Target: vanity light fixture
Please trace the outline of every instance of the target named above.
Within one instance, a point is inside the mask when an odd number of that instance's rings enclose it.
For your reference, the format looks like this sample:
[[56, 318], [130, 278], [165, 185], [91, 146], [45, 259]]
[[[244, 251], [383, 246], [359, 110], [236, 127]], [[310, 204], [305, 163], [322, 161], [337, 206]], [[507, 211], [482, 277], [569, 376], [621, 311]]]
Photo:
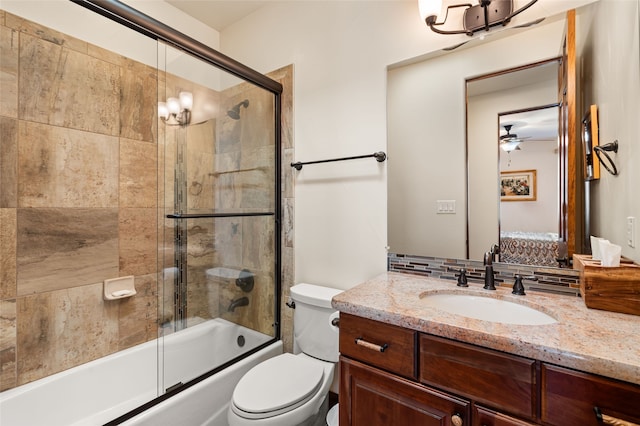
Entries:
[[167, 125], [178, 125], [185, 126], [189, 124], [191, 120], [191, 111], [193, 107], [193, 94], [189, 92], [184, 91], [179, 93], [178, 98], [173, 97], [169, 97], [166, 102], [158, 102], [158, 115]]
[[[491, 27], [499, 25], [505, 26], [509, 23], [511, 19], [525, 10], [537, 2], [539, 0], [532, 0], [517, 10], [513, 10], [513, 0], [478, 0], [478, 5], [472, 5], [469, 3], [461, 4], [457, 4], [446, 6], [446, 11], [445, 16], [442, 22], [437, 22], [438, 16], [442, 10], [442, 0], [418, 0], [420, 13], [421, 17], [430, 28], [433, 31], [440, 34], [466, 34], [471, 37], [476, 31], [481, 30], [489, 31]], [[463, 29], [455, 30], [446, 30], [438, 28], [446, 23], [450, 9], [456, 8], [465, 8], [463, 16]]]

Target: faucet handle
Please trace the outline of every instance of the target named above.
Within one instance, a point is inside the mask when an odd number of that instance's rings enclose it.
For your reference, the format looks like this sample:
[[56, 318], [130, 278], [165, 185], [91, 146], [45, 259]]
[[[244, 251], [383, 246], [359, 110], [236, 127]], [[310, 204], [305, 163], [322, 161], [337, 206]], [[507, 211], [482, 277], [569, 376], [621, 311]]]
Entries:
[[448, 271], [452, 271], [458, 273], [455, 275], [457, 278], [457, 286], [462, 287], [468, 287], [467, 278], [466, 274], [467, 272], [466, 268], [457, 269], [457, 268], [448, 267], [447, 269]]
[[523, 276], [520, 274], [515, 274], [514, 276], [515, 280], [514, 282], [512, 294], [517, 295], [526, 295], [525, 290], [523, 283], [523, 280], [538, 281], [538, 277], [534, 276]]

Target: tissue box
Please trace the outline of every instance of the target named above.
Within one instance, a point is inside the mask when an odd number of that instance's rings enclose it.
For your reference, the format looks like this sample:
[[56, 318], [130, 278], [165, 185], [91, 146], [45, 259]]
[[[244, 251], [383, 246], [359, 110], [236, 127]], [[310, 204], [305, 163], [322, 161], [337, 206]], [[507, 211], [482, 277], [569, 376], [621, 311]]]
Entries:
[[634, 263], [628, 259], [622, 258], [619, 267], [602, 267], [599, 260], [593, 260], [591, 256], [573, 254], [573, 267], [580, 271], [580, 291], [587, 307], [597, 309], [636, 315], [640, 315], [640, 265]]

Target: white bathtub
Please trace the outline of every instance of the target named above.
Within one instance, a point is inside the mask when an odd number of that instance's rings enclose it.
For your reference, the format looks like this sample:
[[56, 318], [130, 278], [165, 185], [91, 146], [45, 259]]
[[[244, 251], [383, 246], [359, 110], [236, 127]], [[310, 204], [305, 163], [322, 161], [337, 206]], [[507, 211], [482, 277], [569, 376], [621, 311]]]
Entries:
[[[271, 337], [220, 319], [207, 321], [155, 341], [148, 342], [13, 389], [0, 393], [0, 426], [39, 426], [102, 425], [155, 398], [159, 391], [180, 382], [185, 382], [240, 355], [248, 349], [269, 341]], [[128, 425], [226, 425], [226, 410], [236, 383], [252, 366], [282, 352], [282, 342], [276, 342], [266, 348], [164, 401], [124, 423]], [[238, 347], [237, 340], [241, 334], [245, 340], [245, 347]]]

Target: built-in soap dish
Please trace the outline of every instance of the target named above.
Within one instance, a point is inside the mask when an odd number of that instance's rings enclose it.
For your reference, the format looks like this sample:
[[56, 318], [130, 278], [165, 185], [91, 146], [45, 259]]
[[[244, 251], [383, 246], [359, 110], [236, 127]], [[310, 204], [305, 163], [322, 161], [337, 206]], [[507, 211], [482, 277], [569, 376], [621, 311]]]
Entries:
[[125, 298], [133, 296], [136, 294], [134, 283], [134, 276], [126, 276], [117, 278], [104, 280], [104, 300], [113, 300]]

